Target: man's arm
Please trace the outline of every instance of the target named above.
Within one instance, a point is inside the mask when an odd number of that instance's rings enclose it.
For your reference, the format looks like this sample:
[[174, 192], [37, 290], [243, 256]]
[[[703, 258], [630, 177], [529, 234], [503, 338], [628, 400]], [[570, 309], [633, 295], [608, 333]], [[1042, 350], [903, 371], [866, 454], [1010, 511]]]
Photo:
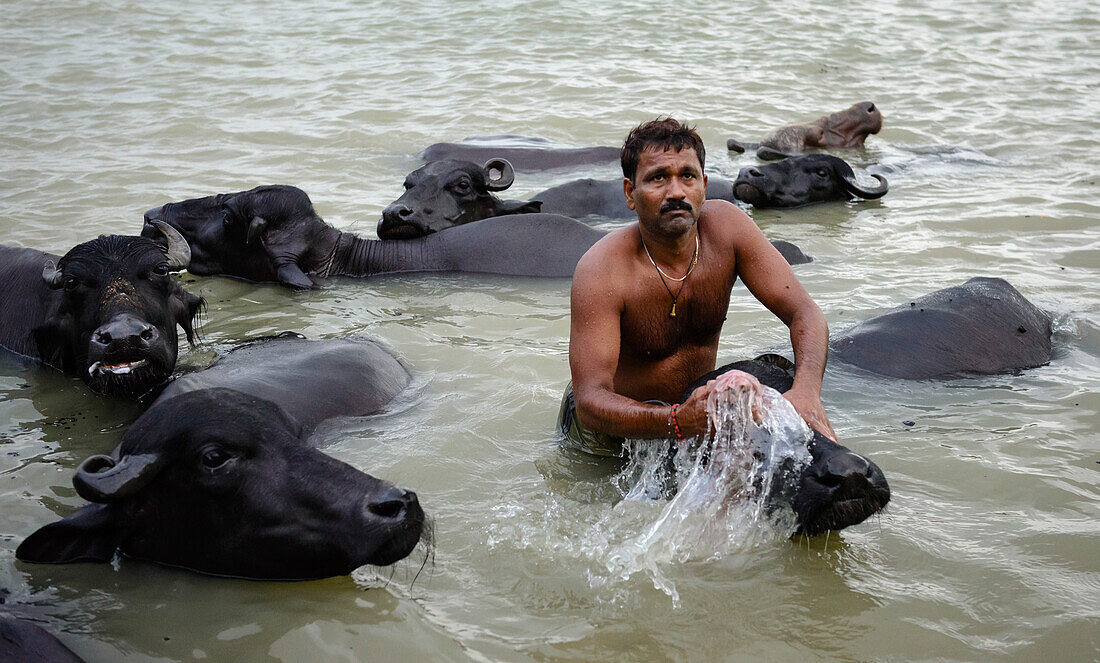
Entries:
[[788, 264], [750, 218], [739, 209], [734, 208], [728, 211], [733, 215], [736, 232], [736, 269], [749, 291], [788, 327], [795, 359], [796, 371], [792, 388], [784, 395], [811, 427], [835, 440], [836, 436], [820, 401], [822, 379], [827, 359], [829, 333], [827, 323], [820, 309], [799, 282]]
[[624, 307], [623, 279], [617, 277], [610, 265], [617, 262], [607, 257], [614, 245], [602, 239], [579, 262], [574, 274], [571, 293], [571, 322], [569, 358], [577, 416], [586, 427], [599, 432], [625, 437], [668, 437], [673, 433], [669, 423], [670, 407], [642, 403], [614, 392], [614, 379], [617, 368], [621, 341], [620, 322]]

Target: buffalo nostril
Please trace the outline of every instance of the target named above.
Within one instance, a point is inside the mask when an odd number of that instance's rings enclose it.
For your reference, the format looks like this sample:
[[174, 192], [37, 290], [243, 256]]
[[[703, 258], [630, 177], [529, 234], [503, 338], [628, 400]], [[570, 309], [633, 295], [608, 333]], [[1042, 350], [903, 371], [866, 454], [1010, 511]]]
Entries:
[[112, 341], [112, 337], [108, 332], [104, 331], [98, 331], [94, 333], [94, 340], [98, 343], [103, 345], [107, 345]]
[[872, 103], [868, 105], [867, 111], [868, 113], [872, 113], [875, 111], [875, 107], [873, 103]]
[[393, 519], [401, 516], [407, 503], [403, 500], [382, 500], [384, 501], [375, 502], [368, 504], [368, 510], [372, 513], [380, 517], [388, 519]]
[[751, 176], [756, 177], [763, 177], [763, 173], [759, 170], [755, 168], [749, 168], [747, 173]]
[[413, 210], [408, 207], [401, 207], [397, 212], [398, 216], [405, 218], [410, 216], [413, 214]]
[[155, 333], [152, 327], [148, 327], [140, 333], [140, 338], [145, 341], [151, 341], [155, 337]]

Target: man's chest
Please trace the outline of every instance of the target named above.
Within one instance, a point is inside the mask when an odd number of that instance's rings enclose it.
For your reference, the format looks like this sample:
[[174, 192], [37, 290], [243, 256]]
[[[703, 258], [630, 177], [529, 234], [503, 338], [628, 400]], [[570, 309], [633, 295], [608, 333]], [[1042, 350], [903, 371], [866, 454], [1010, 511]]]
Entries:
[[716, 342], [728, 312], [732, 282], [702, 282], [693, 284], [685, 283], [681, 292], [678, 283], [669, 283], [671, 293], [658, 284], [659, 292], [651, 289], [627, 304], [621, 319], [621, 353], [631, 355], [643, 361], [658, 361], [672, 355], [686, 346], [708, 345]]

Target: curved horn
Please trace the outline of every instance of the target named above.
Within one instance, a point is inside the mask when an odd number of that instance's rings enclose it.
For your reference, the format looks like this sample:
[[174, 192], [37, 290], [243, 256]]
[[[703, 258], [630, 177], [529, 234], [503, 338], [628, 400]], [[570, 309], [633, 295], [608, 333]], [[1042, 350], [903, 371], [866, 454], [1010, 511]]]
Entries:
[[146, 485], [153, 479], [166, 462], [160, 454], [136, 454], [125, 456], [117, 462], [110, 456], [100, 455], [91, 456], [81, 463], [73, 480], [77, 493], [88, 501], [102, 503], [114, 502], [133, 494]]
[[188, 268], [191, 258], [191, 250], [185, 238], [177, 231], [168, 224], [160, 220], [150, 219], [149, 223], [156, 227], [165, 237], [167, 241], [167, 248], [166, 253], [168, 261], [168, 267], [170, 271], [177, 271]]
[[[484, 169], [486, 178], [486, 189], [493, 192], [505, 190], [513, 184], [515, 177], [515, 170], [510, 162], [502, 158], [489, 159], [484, 165]], [[490, 178], [492, 170], [500, 170], [501, 176], [495, 180]]]
[[45, 262], [42, 274], [42, 278], [46, 285], [52, 289], [57, 289], [61, 287], [63, 283], [63, 276], [61, 272], [57, 267], [54, 261], [51, 259]]
[[853, 176], [844, 176], [843, 178], [847, 189], [852, 193], [866, 199], [875, 199], [880, 198], [886, 194], [888, 190], [888, 182], [883, 176], [876, 174], [871, 175], [881, 184], [878, 188], [870, 189], [864, 188], [859, 185]]

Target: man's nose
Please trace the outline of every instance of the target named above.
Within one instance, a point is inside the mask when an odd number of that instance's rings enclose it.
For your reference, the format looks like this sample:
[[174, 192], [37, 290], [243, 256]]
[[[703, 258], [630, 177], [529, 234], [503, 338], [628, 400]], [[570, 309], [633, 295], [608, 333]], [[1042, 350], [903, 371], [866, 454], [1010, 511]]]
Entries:
[[686, 188], [680, 178], [672, 177], [669, 181], [669, 186], [667, 190], [666, 197], [670, 199], [682, 199], [686, 197]]

